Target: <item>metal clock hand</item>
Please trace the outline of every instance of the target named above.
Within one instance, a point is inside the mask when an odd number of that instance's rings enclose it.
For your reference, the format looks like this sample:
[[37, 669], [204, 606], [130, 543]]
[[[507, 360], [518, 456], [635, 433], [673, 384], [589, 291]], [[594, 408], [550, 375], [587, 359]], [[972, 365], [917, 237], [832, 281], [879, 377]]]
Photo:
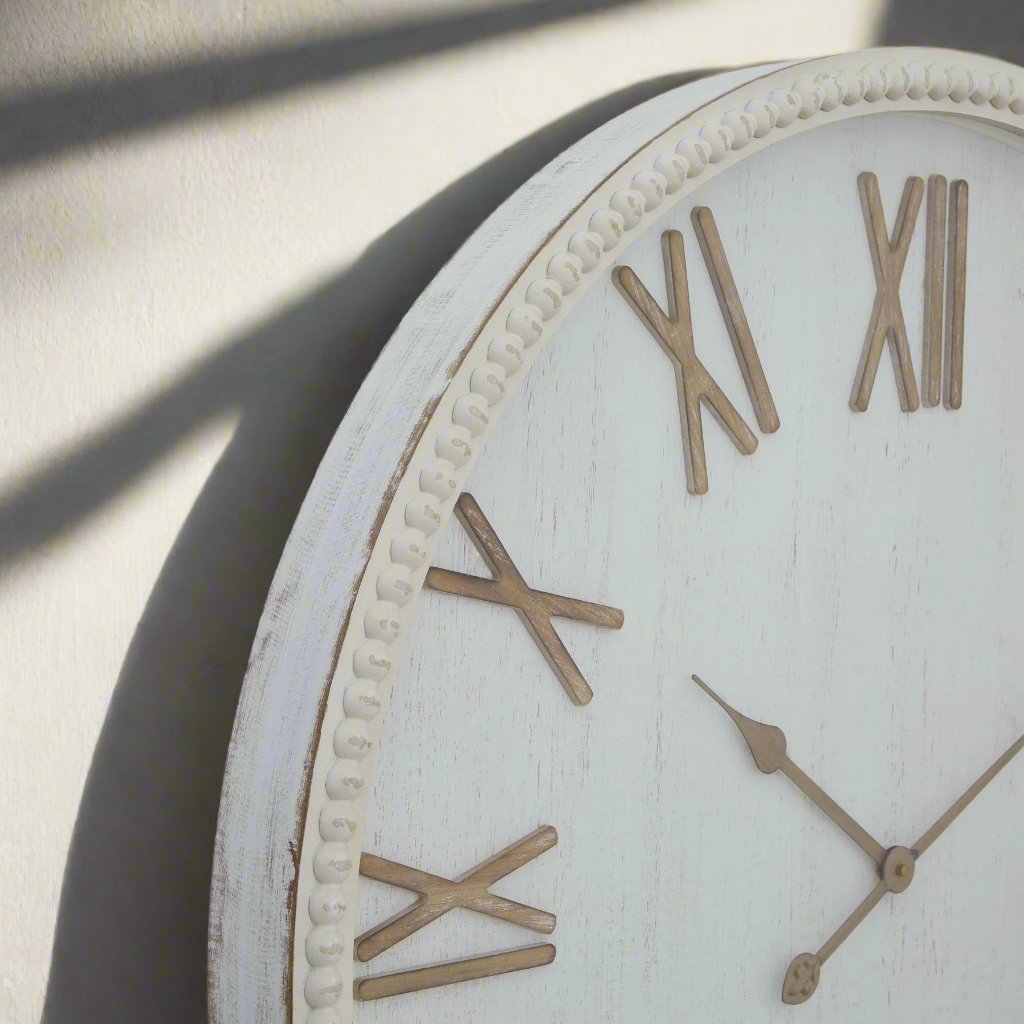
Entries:
[[794, 1005], [806, 1002], [815, 992], [819, 982], [821, 967], [868, 915], [887, 893], [901, 893], [910, 885], [914, 874], [914, 857], [911, 851], [904, 847], [893, 847], [887, 852], [880, 872], [881, 878], [874, 888], [816, 953], [802, 953], [795, 957], [788, 968], [783, 984], [782, 1001], [787, 1004]]
[[789, 967], [783, 984], [782, 1001], [790, 1006], [806, 1002], [815, 992], [819, 982], [821, 966], [880, 901], [888, 890], [884, 882], [880, 881], [872, 891], [816, 954], [803, 953], [794, 958]]
[[807, 1001], [814, 993], [819, 983], [821, 967], [888, 892], [902, 893], [913, 879], [916, 862], [923, 854], [985, 787], [1024, 747], [1023, 735], [922, 835], [912, 849], [894, 847], [887, 852], [881, 868], [881, 880], [866, 898], [815, 954], [805, 953], [799, 955], [791, 962], [784, 981], [782, 999], [786, 1004], [798, 1004]]
[[914, 845], [912, 849], [915, 858], [919, 858], [950, 825], [999, 772], [1024, 748], [1024, 735], [1022, 735], [922, 836]]
[[778, 727], [757, 722], [741, 714], [729, 705], [700, 678], [693, 674], [693, 681], [720, 705], [733, 720], [746, 742], [759, 770], [768, 775], [780, 770], [836, 824], [868, 854], [881, 870], [886, 857], [886, 849], [849, 815], [788, 757], [786, 751], [787, 743], [785, 735]]

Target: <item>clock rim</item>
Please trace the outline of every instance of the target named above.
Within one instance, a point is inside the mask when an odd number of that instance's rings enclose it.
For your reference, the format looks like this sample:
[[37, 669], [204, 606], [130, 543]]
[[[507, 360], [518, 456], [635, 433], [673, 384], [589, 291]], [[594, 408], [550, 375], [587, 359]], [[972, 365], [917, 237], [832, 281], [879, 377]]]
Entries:
[[[413, 587], [400, 616], [407, 624], [413, 613], [435, 540], [441, 536], [466, 476], [504, 409], [574, 302], [671, 206], [741, 159], [806, 129], [884, 111], [946, 113], [976, 126], [1024, 135], [1024, 70], [995, 58], [949, 50], [900, 46], [743, 69], [698, 80], [648, 101], [599, 128], [533, 177], [472, 236], [414, 304], [365, 381], [324, 457], [286, 545], [261, 619], [242, 690], [226, 766], [216, 841], [209, 927], [209, 1011], [213, 1024], [243, 1019], [306, 1020], [335, 976], [345, 990], [332, 1003], [342, 1022], [352, 1019], [352, 957], [343, 953], [337, 967], [315, 967], [306, 957], [304, 940], [312, 925], [307, 906], [329, 763], [337, 758], [335, 734], [346, 717], [344, 691], [354, 680], [378, 693], [383, 707], [368, 726], [360, 710], [345, 736], [377, 742], [390, 691], [389, 661], [401, 639], [389, 644], [366, 635], [365, 610], [381, 595], [398, 598], [396, 579]], [[515, 331], [529, 336], [523, 311], [531, 284], [548, 278], [548, 263], [602, 211], [605, 232], [637, 171], [653, 166], [653, 152], [672, 153], [677, 140], [702, 136], [717, 146], [711, 161], [610, 246], [560, 308], [536, 319], [542, 335], [526, 348], [524, 363], [492, 410], [472, 373], [486, 363], [490, 338], [518, 310]], [[352, 870], [343, 882], [349, 909], [341, 933], [350, 953], [358, 916], [358, 862], [375, 757], [372, 752], [363, 760], [343, 759], [362, 780], [352, 805], [356, 828], [343, 850]], [[453, 453], [438, 433], [451, 424], [456, 402], [472, 394], [491, 422], [472, 442], [473, 454], [461, 467], [439, 460], [439, 451]], [[751, 125], [772, 94], [823, 77], [837, 103], [827, 111], [805, 87], [796, 94], [802, 105], [789, 122], [750, 138]], [[921, 97], [890, 96], [875, 69], [890, 66], [912, 72], [928, 90]], [[423, 542], [428, 557], [412, 572], [399, 532], [428, 525], [424, 509], [439, 515], [438, 524]], [[353, 535], [352, 523], [367, 523], [367, 543], [352, 537], [331, 569], [321, 556], [326, 536]], [[481, 293], [467, 268], [490, 259], [493, 285]], [[558, 179], [583, 160], [592, 172], [590, 186]], [[260, 828], [259, 811], [267, 806], [270, 786], [271, 828]], [[449, 498], [436, 500], [449, 489], [438, 473], [457, 484]], [[312, 1003], [303, 981], [313, 971]], [[310, 661], [321, 667], [309, 680]]]

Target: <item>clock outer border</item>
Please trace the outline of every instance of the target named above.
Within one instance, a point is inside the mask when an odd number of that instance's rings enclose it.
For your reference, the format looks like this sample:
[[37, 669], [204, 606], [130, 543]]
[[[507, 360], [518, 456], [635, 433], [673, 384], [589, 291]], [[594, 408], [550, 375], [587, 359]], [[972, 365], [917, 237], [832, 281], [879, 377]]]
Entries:
[[[535, 175], [479, 228], [413, 305], [363, 384], [324, 457], [288, 540], [259, 625], [241, 695], [226, 765], [215, 849], [208, 938], [209, 1010], [212, 1024], [252, 1020], [273, 1024], [351, 1018], [359, 856], [380, 727], [388, 706], [392, 666], [439, 538], [479, 451], [534, 362], [575, 303], [668, 208], [746, 156], [811, 128], [884, 111], [944, 114], [1010, 141], [1024, 134], [1024, 69], [994, 58], [948, 50], [902, 46], [742, 69], [693, 82], [641, 104], [594, 132]], [[325, 959], [310, 947], [312, 890], [326, 883], [346, 908], [328, 928], [340, 939], [340, 952]], [[341, 827], [322, 825], [321, 812], [332, 796], [352, 812]], [[502, 343], [522, 355], [522, 368], [495, 375], [493, 366], [513, 365]]]

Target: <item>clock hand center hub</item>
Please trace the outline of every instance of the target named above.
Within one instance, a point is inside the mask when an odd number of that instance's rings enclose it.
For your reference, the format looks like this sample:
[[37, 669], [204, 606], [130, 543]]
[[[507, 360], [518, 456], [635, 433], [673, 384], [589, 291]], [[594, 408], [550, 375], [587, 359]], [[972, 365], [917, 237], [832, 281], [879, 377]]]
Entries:
[[915, 865], [915, 857], [910, 849], [900, 846], [894, 846], [888, 850], [880, 871], [880, 875], [889, 892], [896, 894], [904, 892], [909, 886], [914, 877]]

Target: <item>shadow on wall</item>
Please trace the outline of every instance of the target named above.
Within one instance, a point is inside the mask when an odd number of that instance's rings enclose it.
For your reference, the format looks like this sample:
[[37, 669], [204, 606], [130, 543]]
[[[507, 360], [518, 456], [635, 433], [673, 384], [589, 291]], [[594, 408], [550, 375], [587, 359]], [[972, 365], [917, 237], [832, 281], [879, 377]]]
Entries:
[[617, 114], [696, 75], [647, 82], [596, 102], [537, 132], [450, 186], [386, 233], [348, 270], [253, 331], [226, 344], [206, 364], [35, 480], [0, 509], [1, 564], [95, 511], [190, 431], [227, 406], [241, 409], [240, 426], [182, 527], [145, 609], [118, 679], [85, 786], [63, 884], [43, 1024], [182, 1023], [206, 1020], [206, 934], [211, 862], [222, 774], [237, 699], [259, 616], [285, 540], [326, 446], [378, 352], [412, 302], [471, 231], [525, 179], [575, 141]]
[[473, 10], [405, 21], [338, 36], [318, 36], [247, 53], [204, 57], [126, 77], [111, 77], [31, 92], [0, 103], [0, 169], [60, 153], [64, 150], [210, 113], [252, 103], [299, 88], [340, 81], [367, 71], [377, 71], [407, 60], [433, 56], [461, 47], [644, 1], [640, 0], [514, 0]]
[[890, 0], [879, 28], [878, 45], [911, 45], [943, 47], [988, 54], [1019, 64], [1024, 63], [1024, 3], [1017, 0]]

